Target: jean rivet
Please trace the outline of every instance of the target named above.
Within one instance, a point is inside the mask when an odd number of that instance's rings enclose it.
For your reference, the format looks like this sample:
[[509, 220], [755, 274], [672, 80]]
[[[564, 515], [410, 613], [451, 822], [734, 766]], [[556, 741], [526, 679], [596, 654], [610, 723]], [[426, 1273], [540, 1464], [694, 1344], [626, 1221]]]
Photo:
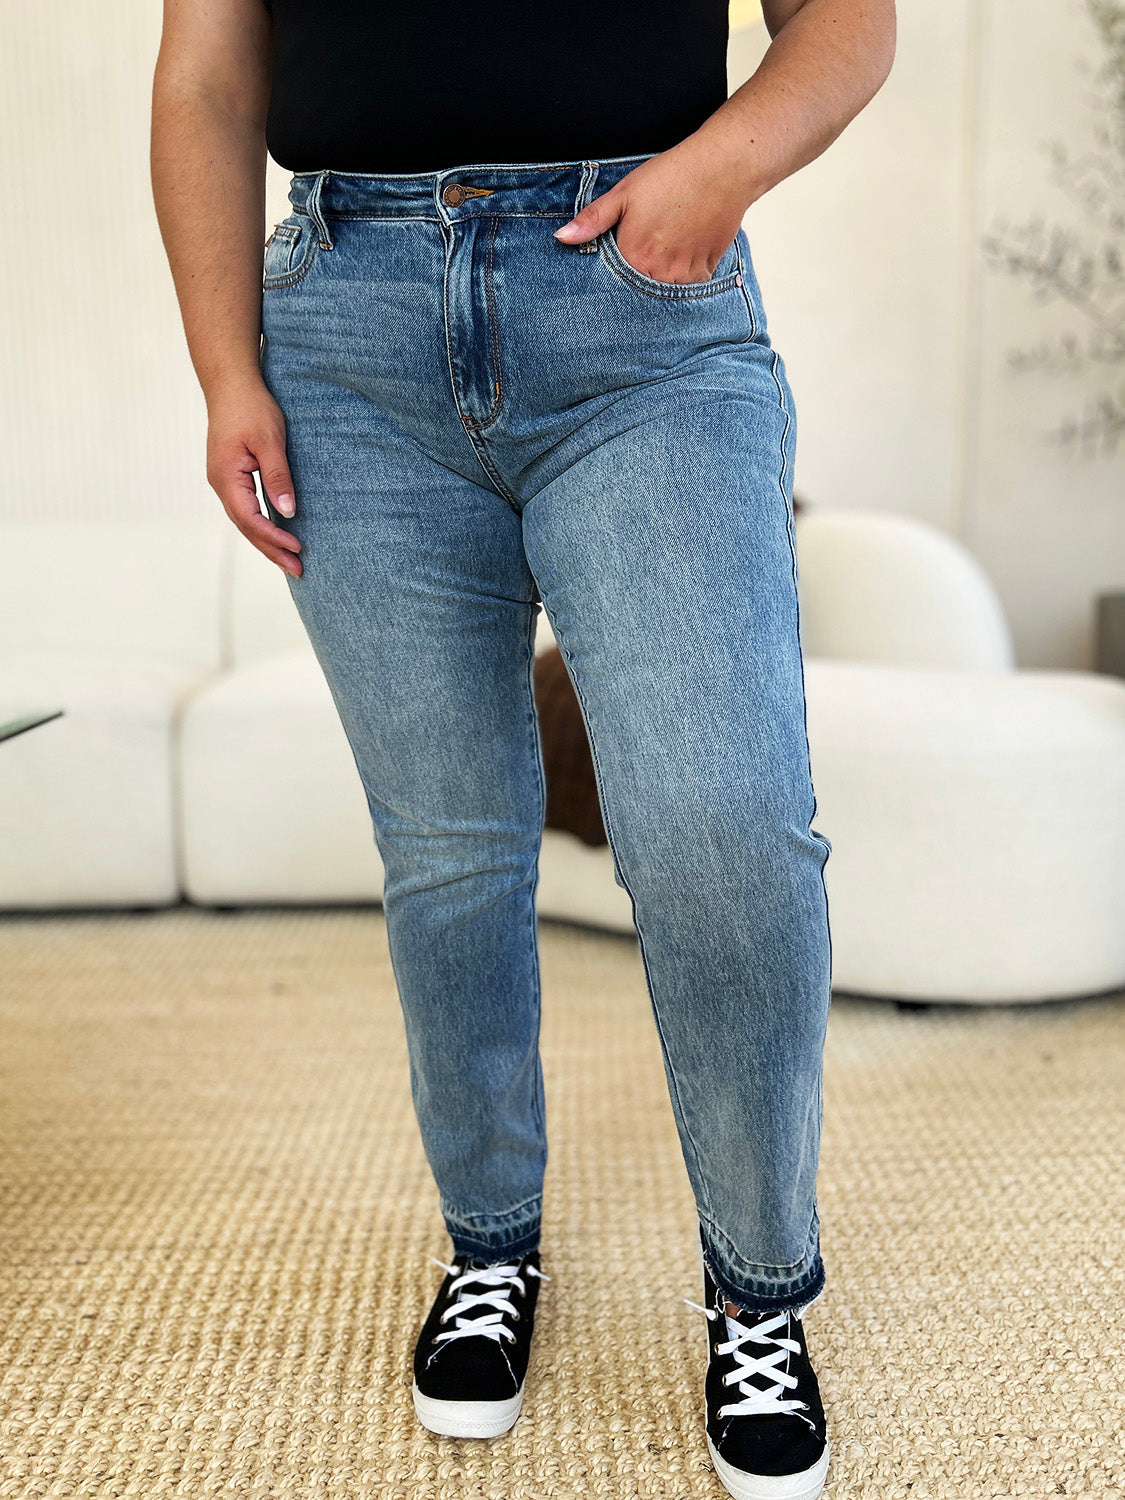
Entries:
[[735, 284], [742, 287], [743, 279], [740, 273], [736, 273]]

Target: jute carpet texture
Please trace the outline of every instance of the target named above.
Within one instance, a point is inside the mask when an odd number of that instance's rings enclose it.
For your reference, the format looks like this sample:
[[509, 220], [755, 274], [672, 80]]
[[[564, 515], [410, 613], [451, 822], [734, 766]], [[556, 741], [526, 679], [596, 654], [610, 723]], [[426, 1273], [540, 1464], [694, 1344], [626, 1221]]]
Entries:
[[[699, 1300], [694, 1217], [637, 946], [631, 938], [542, 923], [543, 1047], [550, 1140], [540, 1313], [523, 1415], [510, 1435], [490, 1442], [435, 1438], [416, 1423], [410, 1396], [410, 1351], [450, 1250], [411, 1106], [403, 1027], [379, 907], [210, 913], [187, 906], [155, 913], [8, 914], [0, 919], [2, 1202], [0, 1261], [0, 1498], [284, 1497], [288, 1500], [724, 1500], [703, 1440], [702, 1393], [707, 1322], [680, 1299]], [[905, 1009], [838, 994], [830, 1012], [819, 1199], [828, 1287], [805, 1321], [833, 1439], [828, 1500], [971, 1500], [1005, 1496], [1125, 1497], [1125, 1301], [1122, 1275], [1125, 996], [1018, 1007]]]

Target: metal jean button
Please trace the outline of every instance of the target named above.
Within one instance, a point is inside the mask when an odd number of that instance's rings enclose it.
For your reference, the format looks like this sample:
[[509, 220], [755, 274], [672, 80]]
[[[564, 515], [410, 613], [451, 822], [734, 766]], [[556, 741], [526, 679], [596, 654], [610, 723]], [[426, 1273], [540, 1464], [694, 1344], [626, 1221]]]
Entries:
[[467, 199], [471, 197], [484, 197], [491, 196], [496, 189], [471, 187], [457, 182], [446, 185], [441, 194], [442, 201], [451, 206], [459, 206]]

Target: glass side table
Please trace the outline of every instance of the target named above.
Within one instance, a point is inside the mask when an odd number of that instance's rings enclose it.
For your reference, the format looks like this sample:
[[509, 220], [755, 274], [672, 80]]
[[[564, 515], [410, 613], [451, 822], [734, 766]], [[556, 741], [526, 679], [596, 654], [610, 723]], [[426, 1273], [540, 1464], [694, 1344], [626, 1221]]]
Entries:
[[0, 740], [8, 739], [20, 734], [63, 715], [64, 709], [55, 709], [34, 711], [0, 725]]

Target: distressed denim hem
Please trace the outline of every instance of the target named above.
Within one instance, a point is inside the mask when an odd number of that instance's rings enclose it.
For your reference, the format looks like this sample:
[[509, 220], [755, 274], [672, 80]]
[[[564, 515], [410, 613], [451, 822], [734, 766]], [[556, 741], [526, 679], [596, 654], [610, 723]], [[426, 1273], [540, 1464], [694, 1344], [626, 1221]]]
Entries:
[[[751, 1312], [789, 1311], [801, 1313], [821, 1296], [826, 1286], [826, 1272], [819, 1248], [815, 1248], [815, 1238], [818, 1224], [814, 1215], [814, 1245], [803, 1266], [788, 1278], [741, 1276], [715, 1257], [714, 1253], [705, 1245], [701, 1228], [701, 1252], [717, 1288], [733, 1303]], [[770, 1271], [770, 1267], [758, 1267], [763, 1272]]]
[[756, 1281], [750, 1289], [728, 1275], [708, 1257], [708, 1265], [716, 1285], [728, 1299], [740, 1307], [752, 1312], [792, 1311], [799, 1314], [818, 1299], [825, 1288], [826, 1276], [821, 1256], [818, 1252], [812, 1264], [803, 1276], [789, 1283], [776, 1283], [774, 1292], [761, 1291], [764, 1283]]
[[519, 1217], [498, 1215], [489, 1228], [478, 1221], [471, 1227], [455, 1219], [450, 1211], [443, 1210], [443, 1217], [452, 1242], [455, 1255], [473, 1259], [495, 1261], [506, 1258], [517, 1259], [540, 1247], [542, 1210], [540, 1200], [534, 1200], [529, 1213], [525, 1204], [518, 1212]]

